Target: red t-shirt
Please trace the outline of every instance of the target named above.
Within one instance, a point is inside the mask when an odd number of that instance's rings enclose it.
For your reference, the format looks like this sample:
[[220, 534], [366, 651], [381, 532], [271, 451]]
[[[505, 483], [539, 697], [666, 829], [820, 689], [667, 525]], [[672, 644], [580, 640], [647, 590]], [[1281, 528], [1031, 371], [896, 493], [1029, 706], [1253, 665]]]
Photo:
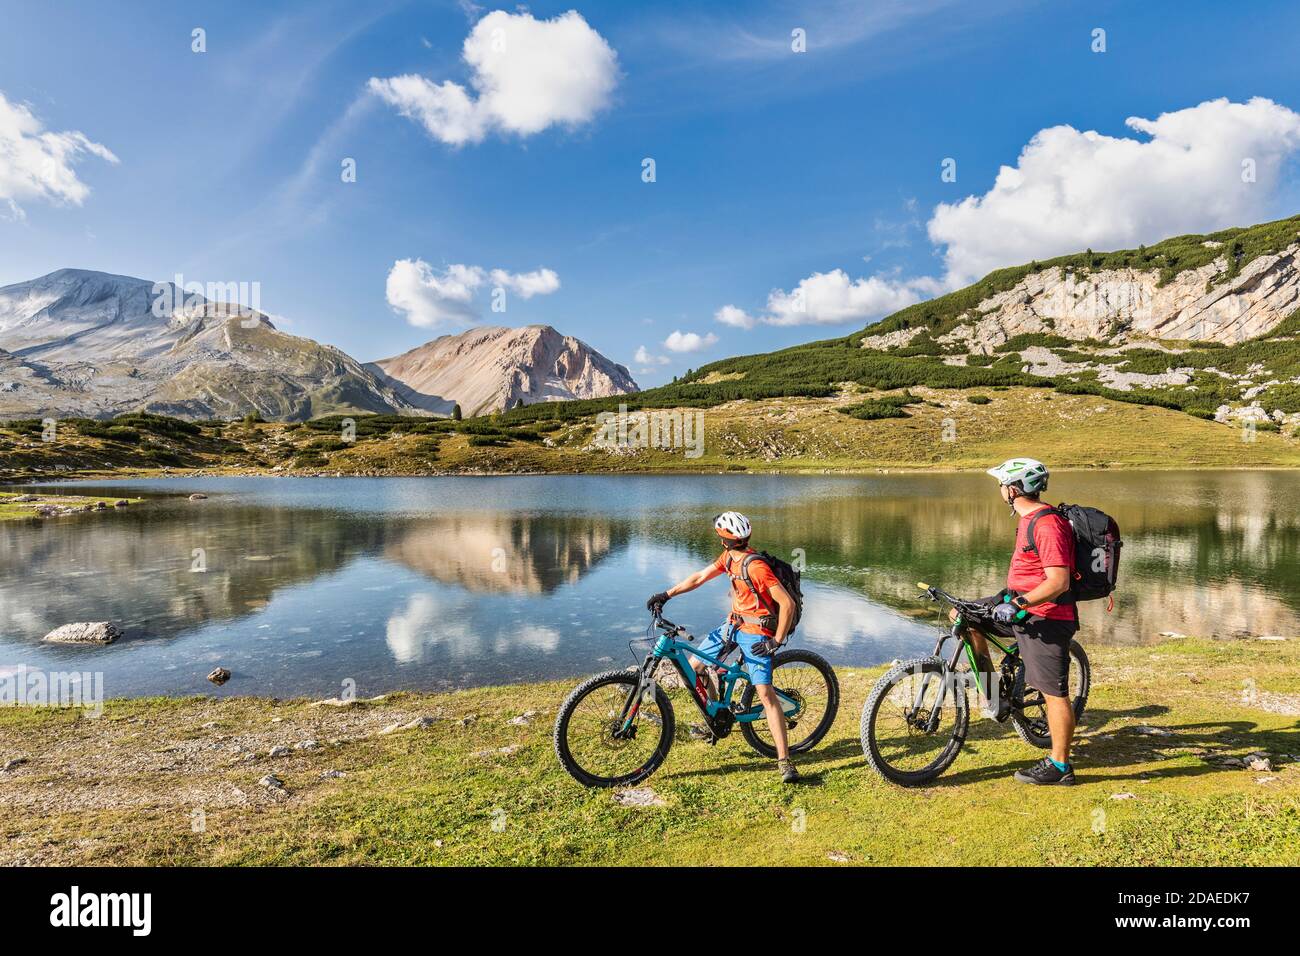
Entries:
[[[1024, 594], [1045, 581], [1044, 567], [1065, 567], [1072, 581], [1075, 569], [1074, 537], [1072, 528], [1066, 520], [1054, 512], [1043, 513], [1034, 526], [1034, 541], [1038, 551], [1029, 550], [1028, 528], [1032, 516], [1044, 509], [1020, 517], [1016, 535], [1016, 546], [1011, 559], [1006, 587]], [[1044, 602], [1027, 608], [1031, 614], [1054, 620], [1075, 620], [1077, 608], [1071, 603]]]
[[[764, 605], [740, 576], [742, 556], [728, 562], [728, 558], [733, 552], [724, 552], [715, 562], [715, 566], [719, 571], [732, 575], [731, 584], [733, 593], [732, 616], [743, 615], [750, 617], [760, 617], [779, 611], [774, 599], [770, 597], [770, 589], [780, 583], [763, 559], [751, 561], [748, 567], [749, 580], [768, 603]], [[759, 624], [742, 621], [739, 629], [746, 633], [767, 636], [774, 634], [774, 630], [764, 629]], [[743, 553], [753, 553], [751, 549]]]

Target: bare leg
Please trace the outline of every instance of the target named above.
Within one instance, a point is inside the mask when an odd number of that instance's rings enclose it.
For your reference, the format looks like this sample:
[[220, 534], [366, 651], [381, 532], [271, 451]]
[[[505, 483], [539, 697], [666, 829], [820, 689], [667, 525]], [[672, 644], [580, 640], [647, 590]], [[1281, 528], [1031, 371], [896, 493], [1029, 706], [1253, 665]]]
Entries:
[[715, 668], [700, 658], [692, 657], [691, 660], [693, 670], [697, 675], [702, 674], [704, 675], [709, 688], [713, 700], [718, 700], [720, 696], [720, 691], [717, 674]]
[[764, 708], [768, 723], [774, 742], [778, 760], [789, 758], [788, 748], [786, 718], [781, 708], [779, 698], [771, 684], [755, 685], [756, 690]]
[[1052, 741], [1051, 756], [1057, 763], [1068, 764], [1070, 748], [1075, 728], [1075, 714], [1068, 698], [1048, 695], [1044, 695], [1048, 722]]

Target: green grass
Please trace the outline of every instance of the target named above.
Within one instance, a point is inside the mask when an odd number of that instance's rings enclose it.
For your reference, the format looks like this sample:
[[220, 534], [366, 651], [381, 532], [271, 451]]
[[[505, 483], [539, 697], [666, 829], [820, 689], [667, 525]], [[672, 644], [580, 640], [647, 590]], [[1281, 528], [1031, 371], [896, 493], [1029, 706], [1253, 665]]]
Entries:
[[[839, 668], [844, 701], [828, 739], [799, 762], [807, 782], [790, 788], [736, 734], [714, 747], [680, 738], [649, 784], [664, 806], [623, 808], [608, 791], [582, 789], [558, 767], [549, 737], [557, 706], [576, 680], [425, 696], [405, 694], [366, 707], [380, 723], [390, 710], [441, 716], [431, 728], [351, 740], [278, 759], [228, 760], [207, 771], [174, 750], [187, 741], [201, 746], [212, 734], [282, 733], [328, 740], [346, 715], [293, 703], [244, 698], [114, 701], [99, 722], [48, 710], [0, 708], [0, 753], [25, 752], [33, 761], [0, 788], [0, 833], [13, 842], [7, 852], [43, 853], [42, 862], [132, 863], [485, 865], [646, 864], [891, 865], [1300, 865], [1300, 765], [1286, 761], [1270, 774], [1223, 768], [1205, 759], [1260, 751], [1300, 753], [1295, 719], [1243, 701], [1243, 685], [1300, 701], [1300, 642], [1185, 640], [1138, 648], [1090, 647], [1096, 677], [1076, 760], [1079, 785], [1072, 789], [1029, 789], [1010, 780], [1012, 771], [1039, 757], [1004, 726], [980, 719], [956, 765], [932, 786], [909, 790], [886, 784], [866, 767], [856, 736], [860, 707], [882, 669]], [[208, 806], [205, 833], [190, 830], [197, 792], [225, 798], [237, 787], [255, 798], [246, 806]], [[110, 751], [121, 778], [97, 779], [86, 772], [84, 752], [98, 743]], [[41, 810], [47, 780], [87, 803], [74, 814]], [[271, 771], [285, 781], [288, 799], [261, 799], [257, 779]], [[152, 763], [164, 757], [175, 764], [162, 788]], [[509, 719], [530, 709], [541, 712], [528, 726], [511, 726]], [[1170, 729], [1173, 737], [1146, 737], [1135, 728], [1148, 725]], [[344, 779], [321, 780], [325, 767], [344, 770]], [[679, 726], [691, 718], [684, 701], [677, 703]]]
[[0, 521], [13, 520], [36, 519], [40, 517], [36, 510], [42, 506], [51, 505], [59, 507], [69, 507], [82, 508], [102, 503], [109, 509], [119, 500], [125, 500], [132, 505], [140, 503], [141, 499], [135, 498], [100, 497], [68, 494], [56, 494], [38, 493], [38, 500], [29, 502], [19, 502], [14, 500], [24, 494], [20, 492], [0, 492]]

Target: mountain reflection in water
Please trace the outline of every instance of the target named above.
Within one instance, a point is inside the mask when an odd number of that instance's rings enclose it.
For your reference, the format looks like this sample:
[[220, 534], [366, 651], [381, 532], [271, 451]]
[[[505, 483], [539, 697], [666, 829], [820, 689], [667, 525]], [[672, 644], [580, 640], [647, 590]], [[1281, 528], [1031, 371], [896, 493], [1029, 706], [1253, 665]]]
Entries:
[[[109, 695], [190, 693], [333, 694], [349, 678], [366, 694], [401, 687], [437, 688], [566, 676], [631, 662], [627, 642], [645, 633], [644, 597], [715, 557], [708, 519], [724, 508], [744, 509], [756, 523], [756, 544], [785, 555], [805, 554], [806, 615], [796, 640], [843, 664], [870, 664], [927, 651], [937, 616], [917, 600], [916, 581], [926, 580], [963, 594], [989, 594], [1002, 583], [1014, 525], [981, 475], [841, 477], [732, 476], [377, 479], [180, 479], [89, 484], [165, 496], [113, 513], [0, 524], [0, 665], [104, 671]], [[1108, 509], [1124, 529], [1123, 586], [1115, 612], [1085, 605], [1083, 639], [1089, 643], [1154, 641], [1162, 631], [1229, 636], [1295, 632], [1300, 601], [1300, 524], [1294, 478], [1287, 472], [1213, 473], [1069, 473], [1055, 477], [1052, 498], [1085, 501]], [[108, 648], [50, 647], [39, 638], [59, 623], [113, 619], [127, 636]], [[674, 601], [670, 616], [701, 634], [725, 613], [727, 588], [717, 583]], [[235, 670], [236, 680], [216, 691], [202, 678], [214, 661]], [[176, 495], [197, 490], [211, 495], [200, 503]]]

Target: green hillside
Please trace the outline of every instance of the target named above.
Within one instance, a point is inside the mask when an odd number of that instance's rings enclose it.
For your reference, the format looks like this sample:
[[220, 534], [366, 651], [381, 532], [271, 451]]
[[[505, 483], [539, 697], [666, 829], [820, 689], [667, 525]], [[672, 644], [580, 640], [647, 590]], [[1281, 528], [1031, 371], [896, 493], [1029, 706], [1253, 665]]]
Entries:
[[[936, 341], [988, 297], [1007, 290], [1035, 271], [1057, 267], [1069, 268], [1082, 275], [1092, 270], [1127, 268], [1159, 270], [1162, 284], [1186, 271], [1202, 267], [1226, 255], [1230, 265], [1209, 283], [1227, 281], [1258, 256], [1276, 253], [1295, 240], [1300, 229], [1300, 217], [1208, 234], [1179, 236], [1149, 247], [1100, 253], [1085, 252], [996, 271], [969, 287], [904, 309], [848, 336], [809, 343], [774, 352], [728, 358], [704, 366], [671, 383], [630, 396], [529, 406], [508, 412], [504, 418], [516, 422], [550, 419], [571, 420], [626, 404], [629, 408], [706, 407], [740, 399], [830, 396], [850, 384], [874, 391], [922, 386], [943, 389], [1021, 385], [1055, 389], [1063, 393], [1100, 395], [1118, 401], [1176, 409], [1201, 417], [1212, 417], [1216, 406], [1241, 400], [1244, 385], [1206, 369], [1239, 375], [1258, 365], [1264, 369], [1256, 378], [1281, 381], [1258, 396], [1265, 408], [1300, 413], [1300, 386], [1288, 381], [1300, 377], [1300, 310], [1263, 337], [1233, 346], [1206, 343], [1162, 343], [1173, 350], [1135, 349], [1104, 360], [1121, 371], [1157, 374], [1179, 367], [1196, 369], [1188, 385], [1123, 391], [1102, 386], [1094, 368], [1052, 378], [1024, 373], [1021, 350], [1035, 346], [1048, 348], [1067, 362], [1098, 360], [1102, 342], [1076, 342], [1050, 334], [1021, 336], [1006, 343], [996, 356], [973, 356], [971, 365], [946, 365], [943, 357], [965, 353], [961, 347]], [[904, 347], [884, 351], [861, 348], [862, 337], [909, 328], [925, 329]]]

